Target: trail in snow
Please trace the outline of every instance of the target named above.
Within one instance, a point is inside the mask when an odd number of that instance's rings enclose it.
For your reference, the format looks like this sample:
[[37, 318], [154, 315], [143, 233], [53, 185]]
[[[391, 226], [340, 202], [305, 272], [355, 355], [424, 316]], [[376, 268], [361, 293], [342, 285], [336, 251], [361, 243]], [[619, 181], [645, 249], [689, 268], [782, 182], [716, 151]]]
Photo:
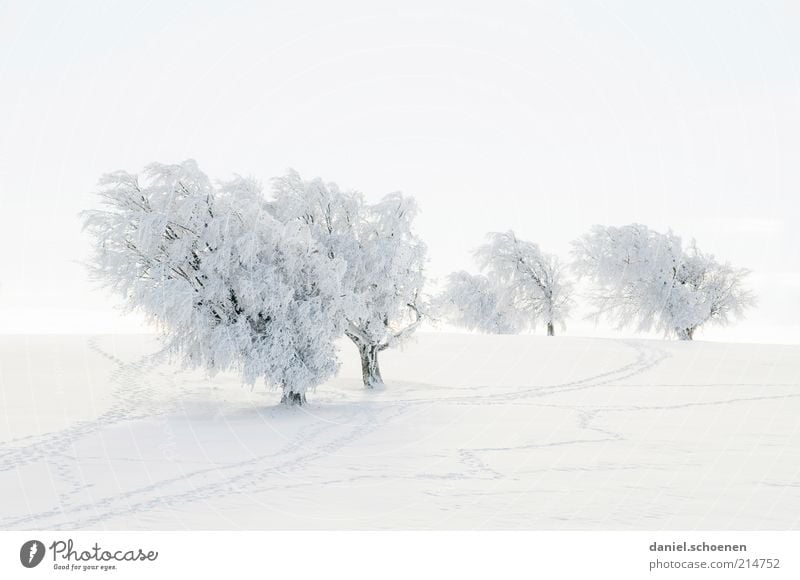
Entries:
[[[146, 355], [127, 362], [104, 347], [101, 338], [89, 339], [91, 350], [111, 362], [112, 405], [93, 420], [84, 420], [57, 431], [0, 442], [0, 482], [7, 491], [0, 513], [2, 529], [142, 528], [438, 528], [478, 527], [577, 528], [721, 525], [727, 504], [747, 498], [754, 506], [739, 506], [739, 519], [752, 528], [797, 526], [787, 508], [800, 508], [797, 470], [800, 441], [797, 426], [786, 419], [799, 410], [798, 366], [791, 350], [761, 352], [747, 375], [712, 369], [730, 354], [699, 343], [694, 351], [659, 341], [532, 340], [521, 336], [512, 346], [521, 350], [510, 375], [489, 385], [462, 369], [463, 385], [394, 381], [384, 392], [364, 392], [353, 377], [324, 385], [304, 409], [285, 409], [271, 405], [273, 394], [238, 390], [233, 379], [209, 381], [196, 374], [177, 371], [158, 356]], [[472, 360], [471, 339], [484, 351], [488, 337], [459, 336], [451, 339]], [[704, 513], [697, 507], [722, 486], [732, 497]], [[674, 380], [686, 366], [698, 365], [700, 383], [691, 386]], [[769, 450], [769, 466], [758, 460], [756, 471], [735, 462]], [[421, 353], [412, 351], [395, 355], [403, 365], [425, 364]], [[742, 416], [759, 419], [762, 431], [743, 431]], [[575, 364], [541, 368], [561, 355]], [[717, 474], [704, 469], [704, 462], [714, 463]], [[525, 384], [527, 374], [537, 378]]]

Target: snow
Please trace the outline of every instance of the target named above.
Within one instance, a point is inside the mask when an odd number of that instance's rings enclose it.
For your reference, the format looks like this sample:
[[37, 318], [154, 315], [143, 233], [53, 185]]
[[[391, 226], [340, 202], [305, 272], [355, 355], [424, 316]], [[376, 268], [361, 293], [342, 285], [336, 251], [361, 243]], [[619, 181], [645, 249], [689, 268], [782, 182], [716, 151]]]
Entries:
[[349, 341], [339, 341], [343, 366], [338, 377], [316, 388], [303, 408], [280, 406], [280, 392], [242, 386], [238, 375], [222, 373], [211, 379], [153, 355], [159, 344], [148, 335], [0, 336], [0, 529], [477, 529], [798, 529], [800, 521], [800, 346], [559, 337], [421, 333], [406, 346], [383, 353], [384, 389], [364, 390], [357, 351]]

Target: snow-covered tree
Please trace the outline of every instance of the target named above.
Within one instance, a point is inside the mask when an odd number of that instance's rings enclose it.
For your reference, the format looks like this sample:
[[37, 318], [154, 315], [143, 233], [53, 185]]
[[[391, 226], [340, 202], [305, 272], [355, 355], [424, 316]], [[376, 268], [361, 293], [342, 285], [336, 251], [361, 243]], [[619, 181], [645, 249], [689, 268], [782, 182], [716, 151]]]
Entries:
[[521, 318], [515, 309], [510, 294], [482, 274], [474, 275], [464, 271], [449, 274], [445, 289], [434, 301], [433, 307], [444, 319], [457, 326], [476, 331], [493, 334], [516, 334], [522, 330]]
[[691, 340], [697, 328], [707, 323], [725, 324], [738, 317], [755, 302], [753, 294], [743, 286], [748, 270], [733, 268], [729, 263], [720, 263], [711, 255], [702, 253], [693, 241], [685, 250], [681, 238], [670, 232], [664, 234], [653, 231], [640, 223], [618, 227], [597, 226], [573, 244], [574, 268], [578, 274], [589, 279], [595, 285], [589, 297], [595, 308], [594, 317], [608, 316], [621, 327], [634, 324], [639, 331], [654, 329], [667, 335], [673, 333], [682, 340]]
[[556, 256], [542, 252], [537, 244], [519, 239], [512, 230], [505, 232], [492, 232], [487, 235], [487, 242], [476, 250], [475, 255], [479, 265], [496, 284], [508, 290], [517, 311], [526, 318], [526, 326], [534, 327], [540, 322], [546, 326], [548, 336], [554, 336], [556, 323], [563, 328], [572, 303], [571, 294], [572, 286], [566, 278], [565, 269]]
[[537, 244], [519, 239], [512, 231], [502, 233], [494, 232], [487, 234], [487, 242], [475, 250], [474, 255], [483, 274], [472, 275], [463, 271], [451, 274], [444, 290], [434, 303], [443, 318], [458, 326], [489, 333], [517, 333], [527, 328], [534, 328], [540, 323], [545, 324], [548, 336], [554, 336], [556, 324], [562, 327], [572, 305], [572, 285], [567, 279], [565, 268], [555, 256], [542, 252]]
[[327, 255], [332, 259], [341, 259], [346, 265], [342, 283], [344, 302], [345, 333], [357, 347], [361, 360], [363, 383], [369, 388], [383, 385], [378, 358], [380, 352], [403, 341], [416, 329], [422, 319], [423, 306], [421, 302], [426, 254], [426, 247], [413, 231], [412, 226], [417, 210], [414, 199], [397, 193], [389, 194], [376, 204], [368, 204], [359, 192], [343, 191], [334, 183], [326, 183], [319, 179], [303, 180], [297, 172], [291, 171], [284, 176], [273, 180], [274, 200], [270, 205], [271, 213], [285, 223], [299, 222], [308, 227], [315, 239], [327, 249]]
[[271, 216], [257, 182], [240, 178], [215, 186], [191, 159], [178, 165], [150, 164], [142, 178], [120, 170], [102, 177], [100, 194], [105, 210], [85, 212], [85, 226], [94, 241], [95, 256], [90, 268], [100, 281], [124, 297], [128, 308], [143, 311], [164, 332], [168, 348], [191, 367], [204, 367], [212, 373], [228, 369], [239, 370], [247, 384], [262, 378], [269, 384], [283, 389], [282, 402], [289, 404], [304, 403], [307, 391], [329, 378], [338, 370], [334, 341], [342, 333], [343, 307], [340, 287], [346, 264], [334, 257], [298, 222], [284, 223]]

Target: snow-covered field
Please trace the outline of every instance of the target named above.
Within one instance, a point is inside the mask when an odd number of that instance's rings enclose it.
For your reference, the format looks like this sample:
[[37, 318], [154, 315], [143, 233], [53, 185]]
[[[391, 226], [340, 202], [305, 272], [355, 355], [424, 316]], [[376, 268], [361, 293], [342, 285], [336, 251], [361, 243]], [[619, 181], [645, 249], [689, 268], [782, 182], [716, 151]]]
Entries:
[[422, 333], [403, 350], [382, 353], [387, 389], [369, 393], [361, 388], [357, 354], [351, 344], [341, 344], [344, 365], [338, 378], [316, 390], [304, 408], [280, 408], [278, 391], [242, 388], [236, 376], [224, 375], [211, 380], [198, 373], [183, 371], [156, 356], [157, 342], [148, 336], [0, 336], [0, 529], [268, 529], [281, 528], [384, 529], [522, 528], [531, 529], [800, 529], [800, 346], [788, 346]]

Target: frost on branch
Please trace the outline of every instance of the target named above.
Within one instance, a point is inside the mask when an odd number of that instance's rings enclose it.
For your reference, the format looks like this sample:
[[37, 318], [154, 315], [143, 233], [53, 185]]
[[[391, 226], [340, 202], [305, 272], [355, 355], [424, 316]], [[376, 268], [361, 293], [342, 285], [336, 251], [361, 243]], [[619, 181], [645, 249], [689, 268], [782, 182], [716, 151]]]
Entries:
[[445, 318], [457, 325], [473, 330], [491, 333], [517, 333], [527, 328], [534, 328], [540, 323], [545, 325], [548, 336], [554, 336], [556, 324], [562, 328], [573, 302], [571, 298], [572, 286], [566, 278], [565, 269], [555, 256], [542, 252], [537, 244], [519, 239], [512, 231], [501, 233], [488, 233], [487, 242], [475, 251], [475, 256], [483, 274], [476, 276], [463, 272], [451, 274], [444, 292], [437, 300], [437, 305]]
[[413, 198], [396, 193], [390, 194], [377, 203], [369, 204], [359, 192], [341, 190], [336, 184], [326, 183], [319, 179], [303, 180], [297, 172], [291, 171], [284, 176], [273, 180], [274, 200], [270, 205], [270, 210], [276, 218], [285, 223], [303, 223], [332, 260], [342, 260], [345, 266], [342, 282], [344, 333], [355, 343], [361, 359], [363, 380], [366, 387], [371, 388], [383, 385], [378, 360], [378, 353], [403, 341], [418, 327], [423, 315], [422, 293], [426, 247], [413, 231], [412, 224], [418, 210]]
[[564, 329], [566, 319], [573, 302], [571, 298], [572, 286], [566, 279], [565, 269], [556, 256], [542, 252], [537, 244], [520, 239], [510, 230], [502, 233], [496, 232], [487, 234], [487, 243], [479, 247], [475, 253], [479, 266], [500, 286], [508, 289], [511, 295], [510, 299], [526, 326], [534, 327], [541, 322], [546, 326], [548, 336], [554, 336], [556, 324]]
[[341, 260], [328, 256], [324, 248], [299, 222], [282, 223], [271, 215], [257, 183], [241, 178], [214, 186], [192, 160], [176, 165], [151, 164], [142, 177], [120, 171], [102, 177], [100, 194], [105, 209], [85, 213], [85, 228], [93, 238], [95, 253], [91, 268], [97, 279], [124, 297], [129, 308], [143, 311], [164, 333], [168, 347], [190, 367], [203, 367], [212, 373], [230, 369], [240, 371], [246, 383], [253, 384], [258, 378], [283, 389], [283, 402], [304, 403], [307, 391], [334, 375], [337, 369], [334, 341], [342, 332], [341, 282], [345, 267]]
[[664, 234], [653, 231], [640, 223], [619, 227], [597, 226], [573, 244], [574, 267], [577, 272], [591, 281], [594, 287], [590, 299], [595, 309], [594, 317], [606, 316], [622, 327], [632, 324], [640, 331], [654, 329], [667, 335], [673, 333], [682, 340], [691, 340], [697, 328], [707, 323], [724, 324], [742, 316], [745, 310], [755, 303], [754, 295], [743, 286], [748, 272], [717, 261], [713, 255], [703, 254], [693, 242], [685, 249], [680, 238], [671, 232]]
[[449, 274], [444, 292], [435, 300], [435, 307], [442, 317], [454, 325], [474, 331], [495, 334], [516, 334], [522, 330], [522, 324], [510, 299], [510, 294], [481, 274], [474, 275], [464, 271]]

